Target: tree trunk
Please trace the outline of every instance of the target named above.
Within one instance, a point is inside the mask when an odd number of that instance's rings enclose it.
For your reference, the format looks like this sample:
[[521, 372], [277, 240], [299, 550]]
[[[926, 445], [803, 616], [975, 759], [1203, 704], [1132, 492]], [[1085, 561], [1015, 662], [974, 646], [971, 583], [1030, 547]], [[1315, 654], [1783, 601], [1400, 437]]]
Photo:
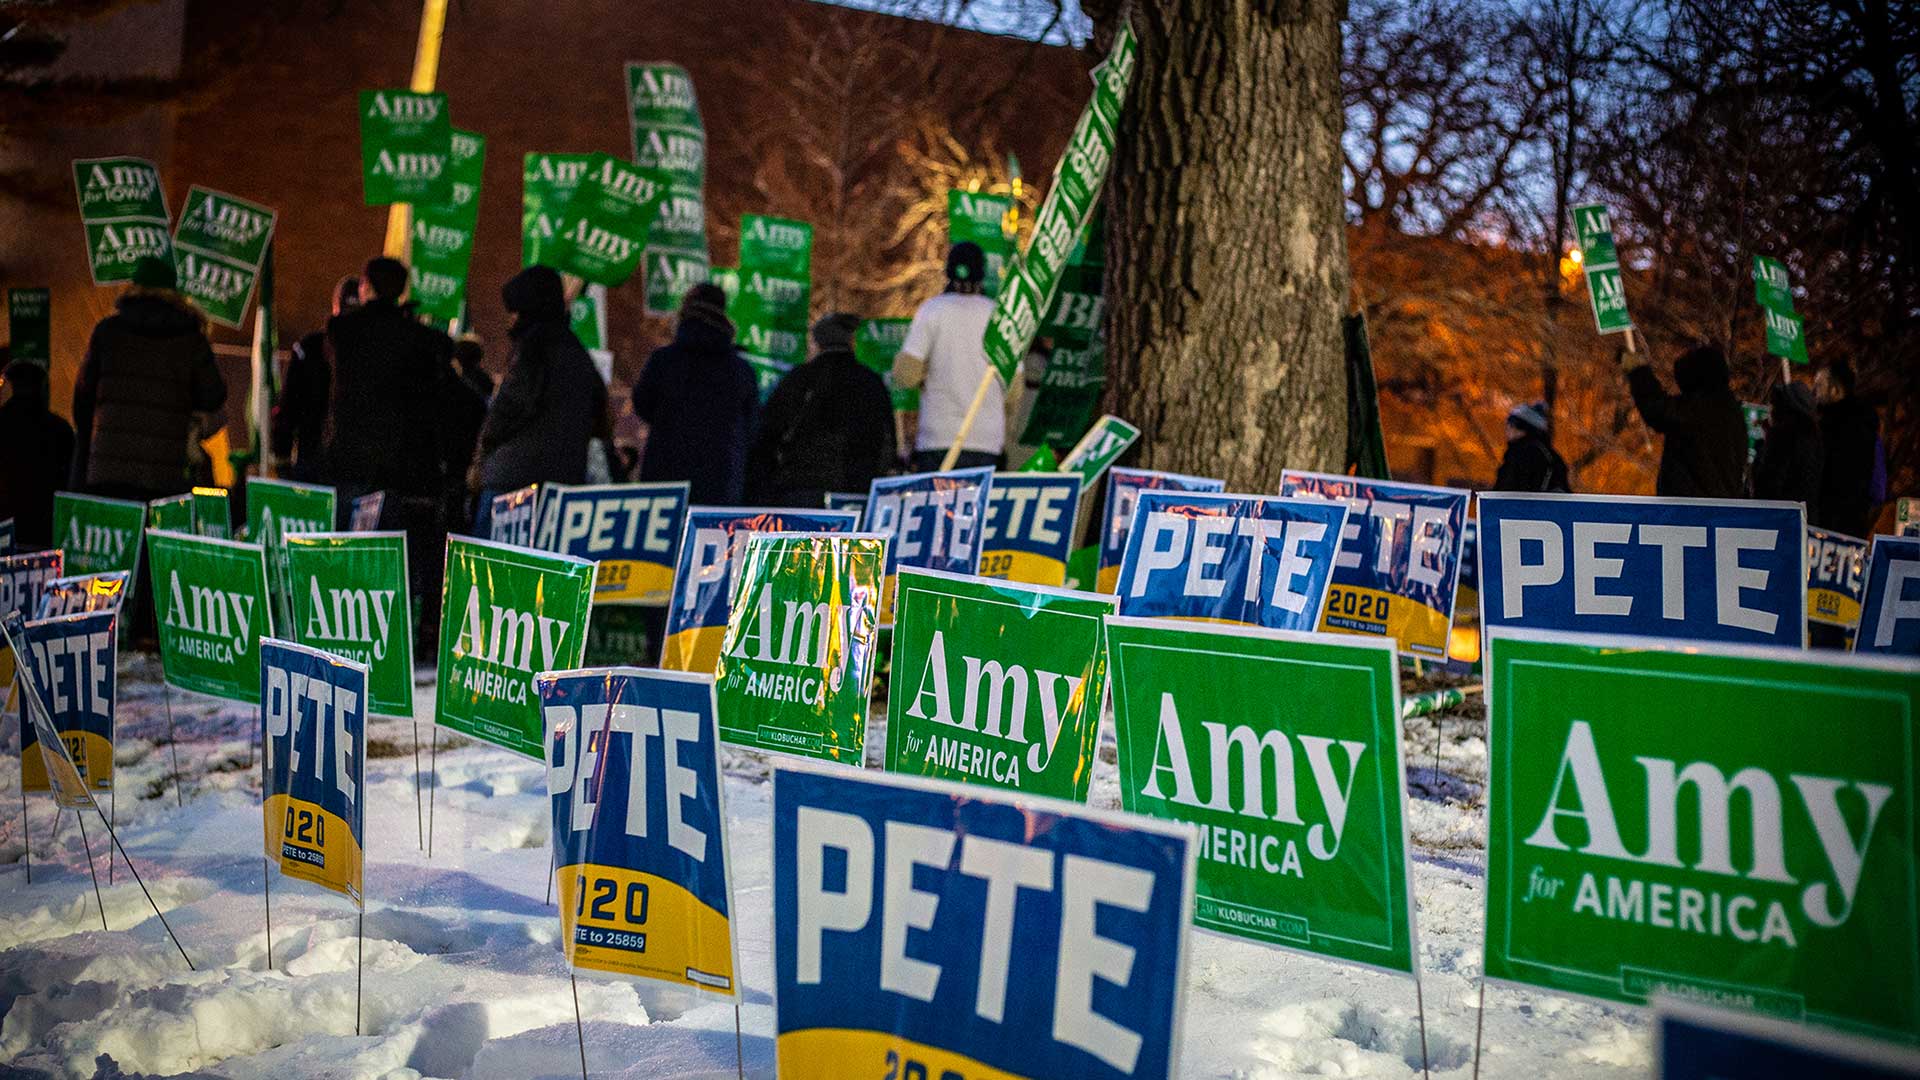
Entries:
[[1342, 318], [1350, 294], [1342, 183], [1341, 4], [1308, 0], [1135, 0], [1132, 17], [1139, 49], [1135, 83], [1120, 126], [1110, 183], [1106, 323], [1110, 362], [1109, 407], [1143, 430], [1144, 465], [1225, 478], [1231, 491], [1273, 492], [1284, 468], [1341, 471], [1347, 424]]

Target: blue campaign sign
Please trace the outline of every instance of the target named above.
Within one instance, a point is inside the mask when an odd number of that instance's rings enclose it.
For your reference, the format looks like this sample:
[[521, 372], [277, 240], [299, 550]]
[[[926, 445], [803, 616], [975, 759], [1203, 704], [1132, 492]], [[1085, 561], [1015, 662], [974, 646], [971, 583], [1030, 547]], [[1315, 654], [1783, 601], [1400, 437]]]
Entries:
[[117, 611], [123, 603], [131, 578], [130, 571], [120, 570], [54, 578], [46, 582], [41, 591], [33, 617], [42, 619], [82, 612], [108, 610]]
[[1225, 492], [1224, 480], [1149, 470], [1114, 467], [1109, 470], [1100, 540], [1099, 558], [1095, 591], [1111, 594], [1115, 591], [1139, 492], [1147, 490], [1161, 490], [1195, 492]]
[[732, 587], [744, 557], [747, 538], [754, 532], [851, 533], [858, 525], [858, 515], [850, 511], [694, 507], [689, 510], [669, 603], [661, 668], [712, 674], [717, 665], [730, 611]]
[[592, 599], [595, 604], [667, 605], [688, 507], [687, 482], [548, 487], [541, 498], [536, 547], [598, 563]]
[[1868, 541], [1808, 525], [1806, 532], [1808, 581], [1807, 618], [1810, 622], [1840, 627], [1850, 632], [1858, 624], [1865, 592], [1869, 545]]
[[263, 810], [266, 855], [287, 876], [311, 882], [363, 902], [365, 724], [367, 701], [367, 666], [329, 652], [288, 641], [264, 637], [260, 643], [261, 715], [266, 744]]
[[1486, 629], [1509, 626], [1622, 635], [1804, 646], [1806, 641], [1804, 508], [1800, 503], [1483, 492], [1479, 507], [1480, 593], [1482, 624]]
[[1126, 616], [1171, 617], [1290, 630], [1313, 631], [1320, 621], [1347, 512], [1345, 505], [1329, 501], [1251, 495], [1140, 491], [1118, 580], [1119, 614]]
[[657, 980], [733, 998], [738, 992], [738, 967], [713, 685], [711, 676], [633, 668], [599, 668], [540, 674], [535, 678], [546, 721], [547, 768], [563, 950], [575, 968]]
[[[116, 608], [36, 619], [24, 623], [25, 648], [31, 655], [32, 687], [38, 692], [52, 730], [56, 732], [83, 781], [95, 790], [112, 791], [115, 782], [113, 757], [117, 679]], [[50, 781], [26, 700], [28, 681], [21, 682], [22, 784], [25, 791], [50, 791]]]
[[985, 467], [877, 478], [871, 484], [862, 531], [879, 533], [889, 538], [880, 622], [884, 626], [891, 626], [896, 571], [900, 565], [971, 575], [979, 573], [986, 506], [994, 479], [994, 469]]
[[1137, 816], [1102, 813], [1067, 803], [897, 775], [778, 767], [773, 792], [773, 883], [777, 1069], [782, 1080], [828, 1080], [850, 1076], [1114, 1079], [1170, 1077], [1178, 1049], [1187, 927], [1193, 900], [1193, 852], [1190, 829]]
[[539, 502], [540, 485], [530, 485], [494, 497], [491, 503], [489, 540], [524, 547], [533, 547], [536, 529], [536, 514]]
[[1280, 493], [1343, 501], [1349, 509], [1320, 630], [1394, 639], [1401, 654], [1442, 660], [1447, 655], [1462, 543], [1471, 491], [1346, 476], [1284, 470]]
[[25, 618], [30, 618], [36, 613], [40, 596], [47, 583], [62, 576], [64, 563], [63, 553], [59, 548], [47, 551], [0, 557], [0, 617], [17, 610]]
[[1662, 999], [1656, 1021], [1657, 1076], [1663, 1080], [1853, 1080], [1920, 1080], [1920, 1054], [1861, 1038], [1848, 1036], [1762, 1015], [1707, 1008]]
[[[348, 527], [349, 531], [366, 532], [379, 530], [384, 506], [385, 492], [381, 491], [358, 497], [352, 500]], [[502, 499], [507, 499], [509, 508], [513, 505], [511, 501], [517, 493], [510, 493], [505, 496], [496, 497], [493, 504], [494, 512], [498, 514]]]
[[1873, 538], [1860, 620], [1854, 640], [1854, 651], [1911, 656], [1920, 655], [1920, 538], [1878, 535]]
[[1078, 473], [1002, 472], [994, 475], [988, 498], [980, 576], [1038, 585], [1064, 586], [1068, 563], [1073, 545], [1083, 479]]

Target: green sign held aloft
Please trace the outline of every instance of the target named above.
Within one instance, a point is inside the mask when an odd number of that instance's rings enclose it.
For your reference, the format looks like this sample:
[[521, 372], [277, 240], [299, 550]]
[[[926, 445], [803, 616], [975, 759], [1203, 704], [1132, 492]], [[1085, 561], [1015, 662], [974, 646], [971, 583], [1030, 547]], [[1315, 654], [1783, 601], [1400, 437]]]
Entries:
[[335, 525], [336, 493], [333, 487], [262, 478], [249, 477], [246, 482], [245, 502], [249, 540], [262, 546], [266, 555], [270, 593], [274, 600], [275, 621], [284, 627], [291, 626], [291, 580], [288, 575], [286, 537], [294, 534], [331, 532]]
[[709, 265], [704, 246], [698, 250], [683, 250], [649, 245], [645, 257], [646, 310], [649, 315], [670, 315], [677, 312], [680, 302], [690, 288], [709, 279]]
[[704, 195], [706, 140], [692, 79], [682, 67], [663, 63], [629, 63], [625, 70], [634, 164], [664, 180], [670, 190], [648, 232], [645, 255], [646, 312], [653, 315], [673, 315], [688, 288], [704, 279], [710, 261], [706, 231]]
[[85, 232], [92, 281], [97, 285], [131, 281], [135, 265], [143, 258], [171, 259], [170, 217], [157, 168], [150, 161], [129, 157], [79, 159], [72, 162], [79, 209]]
[[9, 354], [12, 360], [28, 360], [49, 368], [51, 356], [50, 290], [44, 287], [8, 289]]
[[1920, 773], [1914, 754], [1920, 705], [1920, 662], [1871, 662], [1832, 653], [1726, 648], [1699, 642], [1669, 649], [1640, 640], [1498, 631], [1491, 636], [1488, 662], [1489, 756], [1485, 971], [1489, 979], [1639, 1005], [1660, 994], [1724, 1004], [1911, 1044], [1920, 1041]]
[[1576, 234], [1582, 255], [1582, 266], [1598, 332], [1605, 334], [1630, 330], [1633, 324], [1627, 310], [1623, 279], [1609, 213], [1604, 204], [1589, 204], [1573, 208], [1572, 215]]
[[464, 303], [474, 235], [477, 228], [478, 201], [484, 168], [485, 142], [484, 136], [454, 129], [450, 141], [451, 200], [446, 204], [414, 207], [410, 268], [412, 297], [420, 313], [444, 323], [460, 316]]
[[[806, 275], [794, 276], [756, 268], [742, 268], [739, 272], [740, 293], [729, 310], [738, 314], [740, 325], [753, 325], [770, 329], [787, 330], [803, 334], [808, 329], [811, 292], [811, 281]], [[800, 350], [804, 359], [804, 339]]]
[[559, 231], [561, 215], [598, 155], [570, 153], [527, 153], [523, 161], [522, 239], [522, 266], [552, 265], [547, 252]]
[[268, 254], [277, 214], [272, 209], [196, 185], [191, 188], [172, 240], [179, 292], [193, 300], [212, 321], [239, 328]]
[[669, 63], [647, 63], [631, 62], [626, 65], [627, 99], [631, 122], [636, 130], [667, 128], [701, 130], [702, 122], [692, 78], [683, 67]]
[[991, 297], [997, 296], [1006, 267], [1015, 252], [1014, 240], [1005, 229], [1014, 204], [1013, 197], [950, 188], [947, 201], [949, 243], [973, 242], [981, 248], [986, 257], [986, 273], [981, 290], [982, 294]]
[[404, 532], [312, 532], [287, 535], [284, 547], [290, 619], [285, 630], [291, 639], [368, 665], [368, 713], [410, 719], [413, 715], [413, 643], [407, 555]]
[[63, 491], [55, 493], [53, 507], [54, 544], [64, 552], [64, 572], [75, 575], [135, 570], [143, 538], [147, 508], [143, 503]]
[[898, 575], [886, 747], [886, 769], [1085, 802], [1093, 768], [1107, 672], [1102, 617], [1116, 612], [1116, 597], [981, 579], [902, 567]]
[[452, 130], [446, 94], [393, 89], [359, 91], [358, 100], [365, 205], [372, 206], [399, 203], [441, 205], [452, 199], [450, 162]]
[[731, 610], [714, 679], [722, 740], [741, 746], [838, 761], [856, 767], [863, 765], [869, 690], [875, 670], [878, 647], [877, 605], [884, 569], [886, 539], [876, 534], [765, 533], [749, 536], [732, 596]]
[[1139, 438], [1141, 429], [1109, 413], [1087, 431], [1060, 462], [1060, 471], [1077, 472], [1083, 477], [1086, 490], [1092, 490], [1103, 473]]
[[264, 554], [261, 546], [152, 529], [146, 539], [163, 671], [168, 685], [240, 702], [259, 702], [259, 639], [274, 634], [268, 597]]
[[743, 271], [760, 270], [795, 278], [807, 278], [810, 272], [813, 229], [811, 225], [801, 221], [756, 214], [744, 214], [741, 219], [739, 268]]
[[1779, 261], [1765, 256], [1754, 256], [1752, 273], [1755, 289], [1755, 297], [1763, 312], [1767, 352], [1802, 365], [1810, 363], [1805, 344], [1803, 319], [1795, 313], [1789, 275], [1785, 265]]
[[606, 321], [606, 294], [604, 286], [588, 285], [569, 305], [570, 326], [585, 348], [591, 351], [605, 348], [607, 338]]
[[534, 674], [582, 666], [595, 568], [588, 560], [458, 536], [449, 538], [440, 631], [436, 723], [537, 759], [544, 759], [544, 725], [532, 683]]
[[912, 320], [906, 318], [864, 319], [857, 329], [854, 344], [855, 358], [864, 366], [877, 373], [889, 387], [894, 411], [916, 411], [919, 406], [919, 389], [892, 389], [891, 372], [893, 362], [903, 344]]
[[543, 249], [541, 262], [594, 283], [611, 286], [622, 284], [639, 268], [648, 233], [668, 188], [662, 178], [604, 154], [596, 155], [559, 218], [556, 234]]
[[706, 141], [696, 112], [693, 126], [671, 123], [644, 126], [637, 122], [634, 127], [634, 161], [638, 166], [664, 174], [677, 190], [699, 190], [703, 187]]
[[1123, 809], [1193, 825], [1200, 840], [1194, 921], [1202, 929], [1400, 973], [1416, 972], [1396, 658], [1391, 642], [1337, 642], [1324, 636], [1202, 626], [1174, 620], [1113, 618], [1107, 624]]
[[1095, 91], [1069, 139], [1046, 196], [1035, 215], [1033, 233], [1026, 252], [1006, 276], [984, 339], [988, 359], [1003, 383], [1009, 382], [1030, 348], [1067, 267], [1092, 216], [1107, 175], [1116, 136], [1117, 121], [1127, 95], [1136, 58], [1134, 35], [1129, 24], [1123, 24], [1106, 59], [1093, 72]]

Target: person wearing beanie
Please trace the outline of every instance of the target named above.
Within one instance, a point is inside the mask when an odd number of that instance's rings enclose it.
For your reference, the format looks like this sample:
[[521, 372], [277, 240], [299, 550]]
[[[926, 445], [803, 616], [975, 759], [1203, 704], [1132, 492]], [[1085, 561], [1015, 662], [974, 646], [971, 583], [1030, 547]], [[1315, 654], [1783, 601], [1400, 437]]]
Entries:
[[1517, 405], [1509, 412], [1506, 423], [1507, 446], [1492, 489], [1497, 491], [1552, 492], [1570, 492], [1568, 470], [1564, 461], [1551, 445], [1547, 408], [1544, 402]]
[[707, 506], [739, 506], [744, 494], [747, 455], [759, 408], [758, 385], [751, 368], [735, 347], [735, 327], [726, 314], [726, 295], [719, 286], [704, 281], [689, 288], [680, 305], [672, 342], [651, 352], [632, 391], [632, 412], [648, 426], [638, 474], [642, 481], [688, 482], [690, 503]]
[[1719, 348], [1701, 343], [1684, 353], [1673, 367], [1679, 394], [1669, 394], [1652, 368], [1649, 355], [1642, 351], [1621, 350], [1620, 359], [1634, 404], [1647, 426], [1664, 437], [1655, 493], [1664, 497], [1740, 499], [1747, 496], [1747, 430], [1742, 406], [1730, 387], [1727, 363]]
[[747, 461], [747, 502], [751, 505], [820, 509], [828, 492], [866, 492], [874, 478], [885, 474], [896, 455], [890, 396], [881, 376], [857, 361], [853, 344], [861, 319], [849, 313], [831, 313], [818, 320], [812, 328], [815, 356], [783, 377], [767, 400]]
[[[893, 387], [921, 390], [918, 426], [911, 463], [916, 471], [936, 470], [959, 437], [959, 430], [980, 382], [989, 369], [984, 343], [985, 332], [996, 303], [981, 292], [986, 266], [984, 253], [976, 243], [964, 242], [952, 246], [946, 262], [947, 291], [924, 302], [916, 311], [892, 370]], [[956, 467], [1003, 466], [1007, 430], [1024, 393], [1024, 381], [1017, 372], [1007, 387], [994, 378], [957, 459]]]
[[34, 551], [57, 546], [52, 521], [54, 494], [68, 483], [75, 435], [67, 421], [49, 411], [50, 391], [47, 370], [37, 362], [21, 359], [6, 364], [0, 378], [0, 390], [6, 398], [0, 405], [0, 519], [13, 519], [15, 551]]

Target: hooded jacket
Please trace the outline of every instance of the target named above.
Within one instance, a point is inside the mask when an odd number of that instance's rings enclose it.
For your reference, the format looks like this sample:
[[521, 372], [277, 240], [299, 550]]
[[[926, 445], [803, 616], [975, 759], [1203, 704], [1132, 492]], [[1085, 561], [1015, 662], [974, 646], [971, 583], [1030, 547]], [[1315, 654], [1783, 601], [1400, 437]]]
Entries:
[[1747, 436], [1744, 414], [1729, 385], [1726, 363], [1716, 350], [1694, 349], [1675, 362], [1675, 379], [1681, 392], [1668, 395], [1650, 365], [1628, 371], [1629, 388], [1636, 408], [1649, 427], [1665, 436], [1656, 484], [1658, 496], [1735, 499], [1746, 497]]
[[882, 379], [848, 351], [826, 350], [782, 378], [764, 407], [748, 460], [746, 501], [752, 505], [820, 508], [826, 492], [866, 492], [874, 478], [885, 474], [895, 454], [895, 436], [890, 398]]
[[580, 484], [585, 480], [589, 441], [605, 429], [606, 387], [586, 350], [571, 329], [561, 279], [551, 268], [536, 266], [525, 269], [507, 282], [502, 291], [504, 305], [516, 318], [510, 330], [511, 352], [509, 367], [491, 401], [477, 441], [482, 488], [504, 492], [536, 483]]
[[189, 488], [187, 449], [195, 413], [219, 411], [226, 399], [228, 388], [213, 356], [202, 317], [186, 300], [167, 290], [135, 290], [118, 298], [116, 312], [96, 324], [74, 386], [73, 411], [76, 440], [72, 478], [77, 489], [144, 500], [182, 493]]
[[1542, 435], [1530, 430], [1523, 435], [1508, 442], [1493, 485], [1493, 490], [1501, 491], [1565, 493], [1571, 491], [1566, 463]]
[[419, 323], [408, 311], [389, 300], [376, 299], [329, 319], [326, 334], [332, 367], [325, 430], [324, 469], [327, 481], [339, 487], [343, 499], [378, 490], [416, 497], [439, 497], [443, 472], [440, 413], [450, 366], [451, 343], [445, 335]]
[[688, 481], [691, 503], [714, 506], [740, 505], [743, 495], [746, 457], [758, 410], [758, 387], [751, 368], [735, 349], [731, 327], [724, 320], [682, 316], [672, 343], [651, 353], [633, 390], [633, 412], [650, 426], [639, 476], [644, 481]]

